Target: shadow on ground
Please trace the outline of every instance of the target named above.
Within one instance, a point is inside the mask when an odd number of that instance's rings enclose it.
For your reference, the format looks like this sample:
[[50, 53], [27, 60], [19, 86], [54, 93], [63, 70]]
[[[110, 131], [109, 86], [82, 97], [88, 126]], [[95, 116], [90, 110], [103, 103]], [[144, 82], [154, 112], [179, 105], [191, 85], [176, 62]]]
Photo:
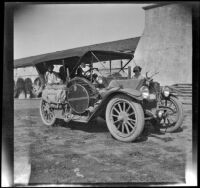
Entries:
[[[58, 126], [66, 128], [70, 128], [72, 130], [78, 130], [90, 133], [102, 133], [109, 132], [108, 127], [107, 129], [106, 121], [100, 118], [99, 118], [96, 120], [92, 121], [89, 123], [88, 124], [76, 122], [71, 122], [67, 123], [62, 120], [57, 120], [56, 124], [53, 126]], [[165, 133], [160, 131], [159, 127], [154, 124], [156, 122], [147, 121], [146, 123], [145, 121], [144, 129], [142, 133], [134, 142], [136, 143], [143, 142], [148, 140], [148, 137], [159, 137], [159, 135], [164, 135]], [[174, 133], [182, 132], [183, 130], [184, 129], [180, 128]]]
[[67, 123], [62, 120], [58, 120], [55, 125], [55, 126], [59, 126], [67, 128], [70, 128], [72, 130], [79, 130], [84, 131], [90, 133], [109, 132], [107, 131], [109, 131], [107, 127], [106, 122], [102, 119], [98, 118], [97, 120], [91, 121], [92, 122], [85, 124], [86, 123], [72, 122]]

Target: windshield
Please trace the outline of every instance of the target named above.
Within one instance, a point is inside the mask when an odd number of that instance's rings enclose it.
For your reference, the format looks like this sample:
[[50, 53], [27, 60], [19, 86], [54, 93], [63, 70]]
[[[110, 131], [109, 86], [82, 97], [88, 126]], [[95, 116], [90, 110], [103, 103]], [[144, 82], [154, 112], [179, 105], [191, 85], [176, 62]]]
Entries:
[[[117, 60], [107, 61], [95, 63], [93, 65], [94, 68], [98, 68], [99, 73], [104, 77], [108, 77], [121, 78], [127, 78], [128, 76], [128, 67], [130, 62], [129, 61], [131, 60], [127, 59], [122, 59], [124, 60]], [[94, 72], [96, 73], [95, 69]]]

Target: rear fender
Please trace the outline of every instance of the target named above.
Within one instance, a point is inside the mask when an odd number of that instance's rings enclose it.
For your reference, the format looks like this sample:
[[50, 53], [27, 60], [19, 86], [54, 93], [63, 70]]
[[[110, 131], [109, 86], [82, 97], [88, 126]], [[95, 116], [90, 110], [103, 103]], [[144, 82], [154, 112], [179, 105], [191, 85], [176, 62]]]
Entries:
[[130, 97], [135, 101], [139, 103], [141, 103], [143, 99], [142, 96], [141, 92], [137, 90], [127, 88], [125, 89], [117, 88], [113, 88], [109, 90], [103, 98], [101, 102], [97, 108], [95, 110], [91, 116], [90, 115], [89, 121], [95, 118], [100, 115], [101, 115], [102, 112], [104, 112], [108, 102], [115, 96], [119, 94], [123, 94]]

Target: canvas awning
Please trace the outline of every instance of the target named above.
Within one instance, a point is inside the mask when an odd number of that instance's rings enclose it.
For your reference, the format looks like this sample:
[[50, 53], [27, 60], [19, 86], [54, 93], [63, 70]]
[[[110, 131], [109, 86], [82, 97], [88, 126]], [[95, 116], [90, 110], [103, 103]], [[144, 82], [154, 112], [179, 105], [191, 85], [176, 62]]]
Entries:
[[[56, 61], [59, 62], [58, 60], [69, 60], [69, 62], [74, 62], [76, 61], [89, 51], [110, 51], [107, 53], [108, 57], [110, 52], [110, 55], [112, 51], [116, 52], [125, 51], [129, 51], [134, 52], [137, 46], [140, 37], [135, 37], [137, 38], [132, 38], [128, 39], [109, 42], [98, 44], [87, 46], [70, 49], [51, 53], [43, 54], [35, 56], [28, 57], [14, 60], [14, 68], [18, 68], [22, 67], [33, 66], [39, 63], [44, 62]], [[102, 61], [105, 61], [102, 56], [103, 55], [98, 55], [102, 57]]]

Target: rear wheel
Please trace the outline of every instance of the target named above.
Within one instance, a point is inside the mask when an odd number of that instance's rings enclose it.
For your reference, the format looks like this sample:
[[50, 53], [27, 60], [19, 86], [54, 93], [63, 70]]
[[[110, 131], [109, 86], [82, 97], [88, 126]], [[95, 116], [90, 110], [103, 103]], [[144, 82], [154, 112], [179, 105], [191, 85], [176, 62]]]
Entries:
[[133, 141], [142, 133], [144, 126], [144, 113], [142, 108], [140, 104], [133, 102], [131, 98], [124, 95], [117, 95], [117, 96], [110, 100], [107, 106], [106, 111], [106, 122], [109, 130], [112, 135], [113, 136], [117, 139], [124, 142], [129, 142]]
[[44, 100], [42, 99], [40, 103], [40, 113], [42, 120], [45, 125], [51, 126], [55, 123], [56, 119], [54, 112], [54, 111], [51, 107], [50, 109], [49, 103], [48, 103]]

